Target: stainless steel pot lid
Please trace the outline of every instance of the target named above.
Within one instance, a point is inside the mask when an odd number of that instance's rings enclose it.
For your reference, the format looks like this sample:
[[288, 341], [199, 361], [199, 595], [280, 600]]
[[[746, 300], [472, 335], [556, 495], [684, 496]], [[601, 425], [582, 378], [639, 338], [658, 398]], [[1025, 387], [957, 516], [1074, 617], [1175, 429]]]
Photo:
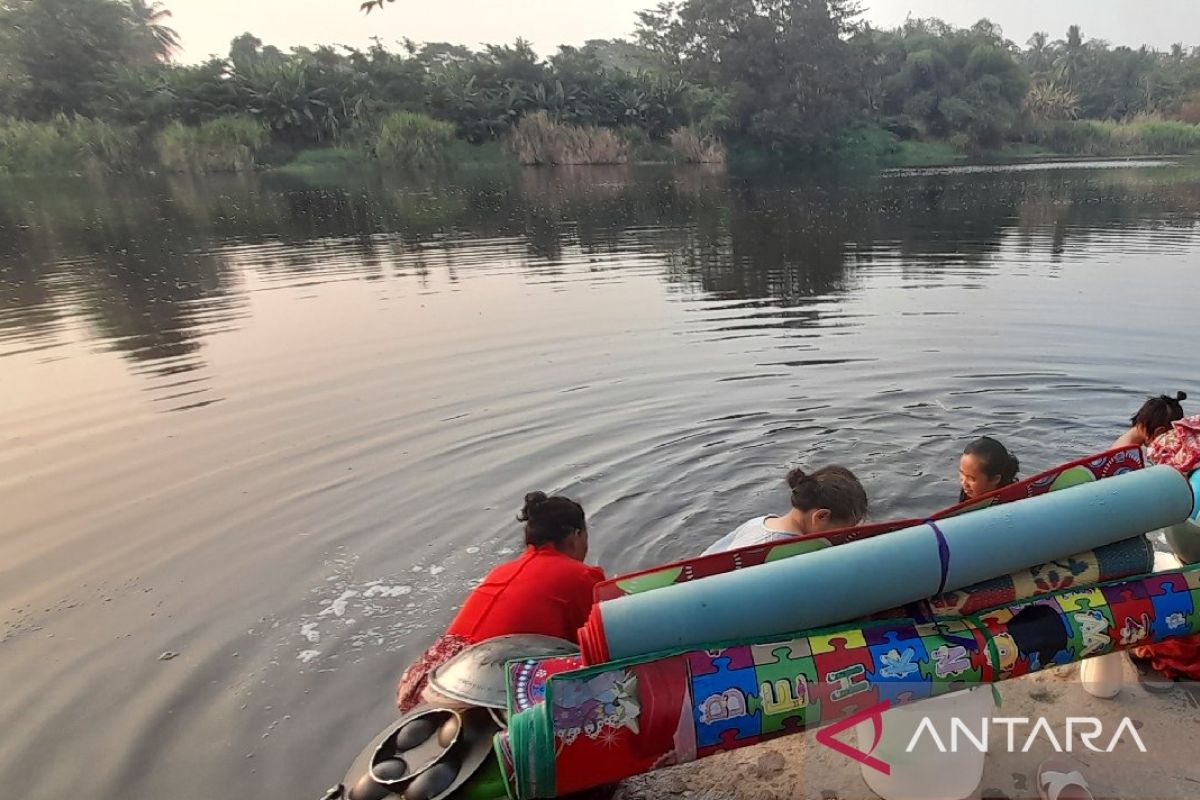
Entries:
[[574, 643], [553, 637], [539, 635], [520, 634], [499, 637], [471, 646], [437, 668], [429, 676], [429, 685], [435, 692], [456, 701], [489, 708], [507, 709], [507, 686], [506, 663], [513, 660], [575, 654], [579, 649]]

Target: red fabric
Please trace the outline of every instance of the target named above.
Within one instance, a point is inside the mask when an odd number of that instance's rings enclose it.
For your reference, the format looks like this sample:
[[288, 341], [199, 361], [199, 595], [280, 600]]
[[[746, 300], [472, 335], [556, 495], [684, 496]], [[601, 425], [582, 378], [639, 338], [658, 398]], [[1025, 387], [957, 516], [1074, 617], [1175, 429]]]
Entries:
[[1186, 475], [1200, 467], [1200, 416], [1194, 416], [1175, 421], [1172, 426], [1172, 430], [1161, 435], [1148, 445], [1147, 450], [1150, 457], [1156, 464], [1172, 466]]
[[423, 692], [427, 685], [429, 675], [433, 670], [470, 646], [471, 642], [461, 637], [447, 634], [441, 637], [415, 662], [406, 669], [401, 678], [397, 688], [397, 706], [402, 713], [406, 713], [421, 702]]
[[577, 642], [577, 631], [587, 620], [592, 607], [594, 586], [605, 579], [603, 571], [566, 556], [552, 546], [530, 547], [518, 558], [495, 567], [478, 587], [472, 591], [446, 633], [404, 672], [397, 689], [397, 705], [403, 713], [418, 704], [432, 671], [471, 645], [500, 636], [512, 634], [541, 634]]
[[1140, 658], [1149, 659], [1153, 667], [1168, 678], [1188, 680], [1200, 680], [1200, 635], [1192, 635], [1134, 648], [1134, 655]]
[[593, 591], [596, 584], [604, 580], [604, 571], [571, 558], [551, 546], [530, 547], [518, 559], [497, 566], [469, 596], [448, 630], [449, 634], [462, 637], [474, 643], [508, 634], [540, 634], [577, 642], [577, 631], [587, 620], [593, 604]]

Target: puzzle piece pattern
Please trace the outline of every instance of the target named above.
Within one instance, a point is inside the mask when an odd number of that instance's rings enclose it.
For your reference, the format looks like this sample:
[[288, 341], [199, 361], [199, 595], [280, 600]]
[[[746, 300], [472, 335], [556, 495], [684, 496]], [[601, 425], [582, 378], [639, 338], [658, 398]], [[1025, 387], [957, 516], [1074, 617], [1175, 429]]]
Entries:
[[816, 695], [818, 680], [817, 670], [807, 640], [801, 639], [794, 642], [755, 647], [755, 670], [759, 688], [758, 695], [751, 705], [762, 712], [762, 733], [772, 734], [787, 730], [789, 726], [804, 727], [817, 725], [821, 719], [821, 705]]
[[1111, 631], [1114, 627], [1114, 621], [1102, 594], [1095, 590], [1088, 592], [1080, 592], [1072, 593], [1071, 599], [1065, 603], [1061, 597], [1059, 603], [1065, 614], [1064, 619], [1069, 628], [1068, 652], [1070, 662], [1110, 652], [1113, 646]]
[[1178, 634], [1190, 626], [1195, 608], [1192, 595], [1188, 588], [1186, 580], [1180, 575], [1153, 576], [1149, 582], [1150, 599], [1154, 609], [1154, 618], [1152, 622], [1153, 633], [1156, 639], [1166, 638]]
[[[753, 739], [762, 733], [762, 712], [750, 709], [750, 703], [757, 695], [759, 689], [755, 668], [751, 662], [747, 667], [742, 660], [735, 667], [727, 655], [710, 656], [710, 664], [704, 664], [704, 674], [692, 673], [690, 678], [697, 749], [699, 754], [706, 755], [718, 749], [727, 749], [728, 742]], [[689, 665], [700, 663], [699, 658], [689, 658]]]
[[1142, 582], [1138, 581], [1129, 581], [1100, 588], [1110, 609], [1114, 623], [1113, 638], [1124, 646], [1132, 646], [1148, 639], [1153, 630], [1154, 607]]
[[816, 695], [822, 705], [822, 713], [827, 721], [844, 718], [879, 702], [878, 687], [870, 681], [869, 674], [876, 668], [871, 651], [866, 647], [864, 634], [859, 630], [848, 636], [838, 635], [821, 636], [819, 645], [814, 637], [813, 651], [818, 680]]
[[720, 662], [724, 662], [728, 669], [739, 670], [749, 669], [753, 667], [754, 663], [751, 646], [743, 645], [733, 647], [710, 650], [699, 650], [688, 653], [688, 665], [690, 674], [694, 677], [718, 674], [721, 670]]
[[918, 634], [914, 625], [875, 631], [875, 638], [882, 632], [885, 642], [869, 645], [874, 668], [868, 673], [868, 679], [878, 690], [878, 699], [899, 702], [902, 695], [927, 696], [932, 690], [932, 681], [923, 674], [921, 665], [930, 659], [924, 641]]
[[976, 683], [984, 679], [984, 668], [987, 663], [984, 637], [964, 620], [950, 620], [916, 626], [929, 657], [922, 666], [922, 676], [930, 681], [930, 696], [937, 696], [955, 691], [970, 683]]

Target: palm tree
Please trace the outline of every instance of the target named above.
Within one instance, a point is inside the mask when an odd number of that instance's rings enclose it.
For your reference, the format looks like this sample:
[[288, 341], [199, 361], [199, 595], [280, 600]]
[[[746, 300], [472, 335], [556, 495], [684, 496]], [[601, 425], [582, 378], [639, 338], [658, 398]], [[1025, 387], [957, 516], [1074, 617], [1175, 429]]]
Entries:
[[1054, 47], [1049, 40], [1049, 35], [1045, 32], [1035, 32], [1027, 42], [1028, 49], [1026, 55], [1028, 68], [1034, 73], [1044, 73], [1049, 71], [1053, 64]]
[[1062, 80], [1067, 86], [1071, 86], [1082, 65], [1086, 50], [1086, 46], [1083, 41], [1080, 25], [1072, 25], [1068, 28], [1066, 41], [1061, 40], [1056, 43], [1060, 53], [1055, 63], [1055, 67], [1058, 79]]
[[161, 2], [142, 0], [129, 0], [129, 6], [135, 23], [139, 29], [149, 36], [151, 54], [155, 59], [168, 62], [181, 47], [180, 35], [172, 28], [164, 24], [164, 20], [170, 19], [173, 15]]

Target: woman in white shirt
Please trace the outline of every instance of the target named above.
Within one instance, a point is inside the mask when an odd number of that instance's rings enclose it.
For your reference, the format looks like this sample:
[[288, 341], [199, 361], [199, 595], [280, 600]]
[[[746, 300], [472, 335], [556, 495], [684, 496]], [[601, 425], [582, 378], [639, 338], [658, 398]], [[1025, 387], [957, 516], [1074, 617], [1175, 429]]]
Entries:
[[707, 548], [704, 555], [810, 534], [850, 527], [860, 524], [866, 514], [868, 502], [866, 492], [857, 477], [849, 470], [840, 466], [827, 466], [809, 474], [798, 468], [792, 469], [787, 476], [787, 483], [791, 490], [791, 510], [783, 516], [764, 516], [751, 519]]

